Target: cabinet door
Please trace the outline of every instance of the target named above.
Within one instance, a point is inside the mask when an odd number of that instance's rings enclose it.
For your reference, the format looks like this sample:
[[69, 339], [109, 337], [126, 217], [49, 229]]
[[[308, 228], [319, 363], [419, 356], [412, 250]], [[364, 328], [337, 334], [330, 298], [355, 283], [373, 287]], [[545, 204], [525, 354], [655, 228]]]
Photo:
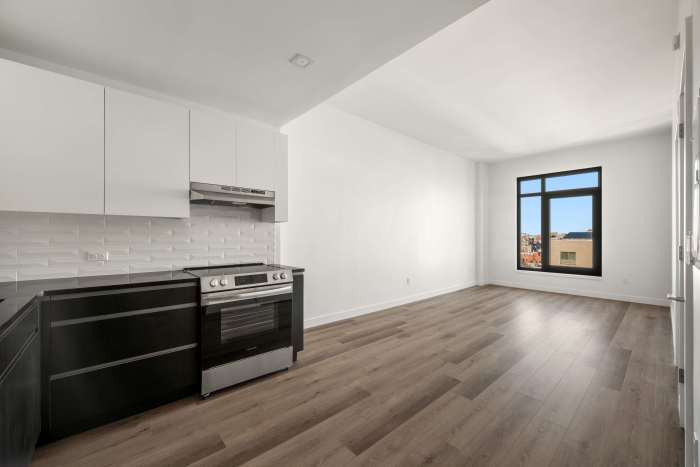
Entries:
[[42, 369], [44, 386], [43, 409], [44, 416], [42, 435], [43, 441], [50, 441], [124, 417], [196, 392], [200, 377], [198, 344], [199, 330], [198, 281], [170, 284], [152, 284], [114, 289], [102, 289], [52, 296], [41, 315], [42, 329], [41, 334], [43, 354]]
[[104, 214], [104, 88], [94, 84], [5, 60], [0, 59], [0, 160], [2, 167], [0, 171], [0, 210]]
[[277, 159], [277, 137], [279, 133], [270, 128], [247, 121], [239, 120], [237, 124], [237, 158], [236, 185], [243, 187], [271, 190], [275, 190], [275, 171], [274, 166]]
[[96, 367], [56, 376], [49, 381], [51, 431], [49, 439], [57, 439], [147, 410], [162, 404], [196, 393], [201, 375], [199, 368], [199, 353], [197, 347], [191, 347], [111, 365]]
[[24, 466], [30, 464], [35, 445], [38, 439], [40, 428], [40, 357], [39, 340], [35, 334], [9, 369], [0, 380], [0, 443], [0, 465], [7, 466]]
[[276, 198], [275, 203], [275, 222], [284, 222], [288, 221], [288, 136], [283, 134], [277, 134], [276, 156], [276, 160], [272, 167], [274, 171], [274, 176], [275, 194]]
[[190, 180], [198, 182], [232, 186], [235, 185], [236, 141], [235, 124], [229, 117], [210, 112], [193, 109], [190, 112]]
[[294, 273], [293, 278], [292, 318], [292, 338], [294, 358], [296, 361], [297, 353], [304, 350], [304, 277], [303, 273]]
[[105, 214], [171, 217], [189, 217], [189, 188], [188, 109], [177, 105], [113, 89], [107, 87], [105, 105], [106, 144], [105, 161]]

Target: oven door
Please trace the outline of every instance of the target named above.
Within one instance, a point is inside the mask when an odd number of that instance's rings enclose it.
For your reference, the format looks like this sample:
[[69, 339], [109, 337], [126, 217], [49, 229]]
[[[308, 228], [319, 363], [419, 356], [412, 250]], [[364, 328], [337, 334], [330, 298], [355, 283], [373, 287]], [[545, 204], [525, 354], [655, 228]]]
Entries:
[[222, 292], [204, 294], [202, 298], [202, 360], [203, 370], [216, 366], [277, 349], [291, 346], [292, 283], [270, 286], [265, 286]]

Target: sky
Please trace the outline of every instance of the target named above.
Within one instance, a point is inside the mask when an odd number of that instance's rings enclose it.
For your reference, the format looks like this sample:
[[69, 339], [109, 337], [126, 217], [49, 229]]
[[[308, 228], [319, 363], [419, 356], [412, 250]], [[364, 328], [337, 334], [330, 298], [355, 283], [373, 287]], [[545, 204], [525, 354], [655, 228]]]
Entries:
[[[578, 231], [585, 231], [592, 228], [592, 196], [581, 196], [570, 198], [554, 198], [550, 200], [550, 231], [562, 233]], [[541, 234], [541, 196], [521, 198], [521, 232], [531, 234]], [[596, 186], [598, 182], [596, 172], [558, 177], [546, 178], [546, 190], [549, 191]], [[526, 193], [539, 191], [539, 181], [524, 181], [521, 185], [521, 192]]]

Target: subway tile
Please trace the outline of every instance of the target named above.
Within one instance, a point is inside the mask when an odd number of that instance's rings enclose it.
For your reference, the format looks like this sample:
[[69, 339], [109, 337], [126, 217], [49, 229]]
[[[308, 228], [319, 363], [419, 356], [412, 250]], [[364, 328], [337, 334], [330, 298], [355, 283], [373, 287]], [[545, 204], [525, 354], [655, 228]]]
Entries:
[[130, 254], [139, 255], [149, 255], [157, 253], [168, 253], [172, 251], [172, 247], [166, 244], [159, 244], [161, 245], [154, 244], [150, 244], [145, 246], [135, 246], [130, 249]]
[[14, 247], [4, 247], [0, 246], [0, 259], [9, 259], [16, 258], [18, 255], [18, 248]]
[[236, 264], [244, 262], [245, 261], [231, 261], [230, 259], [226, 258], [227, 259], [221, 258], [214, 258], [208, 260], [208, 266], [215, 266], [232, 264]]
[[40, 257], [24, 257], [4, 258], [0, 258], [0, 265], [6, 267], [13, 267], [16, 269], [27, 267], [49, 266], [49, 259], [45, 256]]
[[81, 242], [97, 243], [104, 244], [105, 240], [105, 232], [101, 230], [93, 230], [95, 231], [79, 229], [78, 234], [78, 240]]
[[[79, 241], [78, 234], [77, 230], [73, 232], [56, 232], [48, 234], [50, 244], [54, 244], [58, 245], [65, 244], [74, 244]], [[98, 243], [102, 243], [101, 239]]]
[[[274, 224], [261, 222], [259, 212], [253, 209], [224, 207], [192, 206], [190, 219], [145, 218], [141, 217], [0, 212], [0, 280], [8, 280], [112, 274], [135, 272], [159, 271], [206, 265], [261, 261], [270, 262], [274, 255]], [[110, 262], [91, 262], [86, 259], [87, 252], [110, 251]]]
[[[99, 251], [109, 252], [110, 257], [119, 257], [128, 256], [131, 254], [132, 248], [135, 248], [136, 246], [125, 244], [121, 245], [106, 245]], [[87, 249], [82, 253], [87, 254]]]
[[203, 252], [205, 253], [193, 253], [190, 255], [191, 259], [195, 260], [200, 259], [210, 260], [215, 259], [223, 259], [224, 257], [223, 253], [207, 252]]
[[65, 258], [78, 259], [80, 256], [80, 251], [77, 247], [69, 248], [61, 248], [46, 246], [37, 246], [33, 247], [32, 246], [19, 248], [17, 250], [17, 256], [29, 258], [46, 258], [50, 257], [57, 258]]
[[140, 255], [130, 254], [125, 256], [117, 255], [114, 256], [110, 255], [110, 259], [107, 261], [110, 263], [128, 264], [135, 263], [141, 263], [150, 261], [150, 255]]
[[131, 264], [129, 267], [129, 272], [132, 273], [155, 272], [172, 271], [172, 263], [167, 263], [149, 262], [147, 263], [141, 263]]
[[190, 255], [185, 253], [172, 252], [168, 251], [166, 252], [156, 252], [151, 254], [151, 261], [170, 261], [172, 262], [177, 261], [185, 261], [190, 259]]
[[229, 256], [234, 256], [241, 253], [241, 249], [236, 246], [231, 246], [227, 248], [213, 247], [213, 246], [208, 250], [212, 254], [216, 254], [220, 255], [224, 257]]
[[81, 265], [78, 269], [78, 275], [82, 277], [89, 276], [101, 275], [116, 274], [129, 274], [129, 265], [123, 265], [105, 264], [103, 265]]
[[13, 270], [7, 271], [0, 270], [0, 282], [13, 282], [17, 280], [17, 272]]
[[50, 279], [66, 277], [77, 277], [77, 269], [49, 268], [31, 268], [33, 269], [19, 270], [18, 273], [18, 280], [22, 281], [25, 280], [31, 280]]
[[43, 245], [48, 246], [50, 243], [49, 235], [44, 234], [31, 233], [33, 234], [25, 234], [19, 235], [15, 238], [9, 241], [1, 240], [3, 246], [15, 246], [19, 247], [26, 246], [38, 246]]
[[196, 244], [190, 243], [185, 245], [173, 245], [172, 250], [175, 253], [187, 254], [198, 253], [206, 253], [209, 249], [209, 244]]
[[[128, 244], [133, 240], [128, 231], [121, 232], [113, 232], [107, 231], [104, 235], [104, 240], [105, 244], [110, 243], [121, 243]], [[148, 242], [148, 236], [145, 236], [145, 241]]]
[[209, 265], [207, 259], [191, 259], [189, 260], [179, 261], [175, 260], [172, 265], [173, 270], [196, 267], [205, 267]]

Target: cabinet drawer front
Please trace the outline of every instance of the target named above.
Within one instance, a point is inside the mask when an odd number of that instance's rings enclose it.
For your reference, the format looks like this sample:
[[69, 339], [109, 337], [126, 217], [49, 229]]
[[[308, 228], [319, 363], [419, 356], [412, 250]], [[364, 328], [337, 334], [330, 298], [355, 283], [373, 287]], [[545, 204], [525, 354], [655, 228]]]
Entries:
[[56, 439], [134, 414], [177, 399], [197, 391], [200, 377], [198, 361], [198, 349], [195, 347], [154, 357], [50, 380], [51, 407], [50, 412], [50, 439]]
[[143, 310], [132, 314], [105, 315], [69, 321], [54, 321], [50, 328], [50, 369], [52, 375], [177, 347], [196, 343], [198, 335], [198, 307], [189, 304]]
[[9, 365], [25, 344], [38, 330], [38, 305], [35, 303], [25, 310], [14, 326], [7, 330], [3, 336], [0, 336], [0, 380], [2, 376], [8, 369]]
[[31, 341], [0, 382], [0, 465], [7, 466], [21, 466], [30, 464], [33, 451], [40, 432], [40, 364], [39, 341], [34, 335]]
[[142, 287], [137, 287], [72, 294], [53, 296], [48, 315], [49, 322], [64, 321], [104, 315], [108, 315], [174, 305], [191, 304], [198, 303], [198, 290], [196, 282]]

